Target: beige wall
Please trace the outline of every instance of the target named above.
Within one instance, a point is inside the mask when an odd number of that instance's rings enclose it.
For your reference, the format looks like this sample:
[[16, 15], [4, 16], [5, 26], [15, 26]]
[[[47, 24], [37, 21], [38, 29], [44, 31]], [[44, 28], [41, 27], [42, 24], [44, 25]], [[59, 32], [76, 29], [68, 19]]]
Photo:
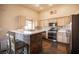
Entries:
[[[33, 19], [35, 22], [35, 24], [37, 24], [41, 25], [39, 23], [39, 20], [49, 19], [50, 18], [54, 18], [66, 16], [77, 13], [79, 13], [79, 5], [56, 5], [50, 9], [48, 10], [43, 11], [39, 13], [36, 12], [36, 11], [26, 8], [22, 6], [16, 5], [0, 5], [0, 27], [4, 29], [5, 30], [16, 29], [18, 25], [18, 21], [16, 20], [18, 20], [18, 16], [22, 16], [20, 15], [28, 17], [33, 18]], [[50, 11], [52, 10], [56, 10], [58, 12], [55, 14], [50, 15]], [[44, 26], [47, 26], [45, 23], [44, 21]], [[37, 22], [38, 20], [38, 23]], [[47, 21], [46, 20], [46, 22], [47, 22]]]
[[[0, 28], [1, 26], [1, 21], [2, 20], [0, 19]], [[0, 16], [0, 17], [1, 18], [1, 15]], [[1, 12], [0, 13], [1, 14]]]
[[[62, 5], [54, 5], [51, 9], [43, 11], [40, 13], [40, 20], [42, 20], [46, 19], [59, 17], [68, 16], [72, 14], [74, 14], [79, 13], [79, 5], [73, 5], [75, 4], [71, 5], [66, 5], [68, 4], [64, 5], [66, 4]], [[56, 10], [57, 11], [56, 14], [52, 14], [51, 16], [50, 12], [52, 10]]]
[[16, 29], [18, 24], [18, 20], [17, 22], [18, 19], [18, 16], [23, 15], [21, 16], [25, 16], [33, 19], [34, 20], [38, 20], [38, 13], [37, 12], [27, 8], [17, 5], [0, 5], [0, 20], [1, 24], [0, 22], [1, 26], [0, 27], [5, 30]]

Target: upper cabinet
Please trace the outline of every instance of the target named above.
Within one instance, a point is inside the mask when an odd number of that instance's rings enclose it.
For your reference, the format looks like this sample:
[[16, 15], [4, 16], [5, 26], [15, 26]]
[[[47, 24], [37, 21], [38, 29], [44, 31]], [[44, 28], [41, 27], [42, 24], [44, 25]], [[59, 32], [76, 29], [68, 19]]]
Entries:
[[70, 17], [68, 16], [63, 17], [57, 18], [57, 22], [58, 26], [64, 26], [70, 23]]
[[[37, 21], [32, 19], [33, 23], [33, 26], [36, 27], [37, 25], [42, 27], [50, 26], [49, 25], [49, 23], [52, 23], [57, 22], [57, 26], [64, 26], [70, 23], [70, 17], [68, 16], [64, 16], [66, 17], [60, 17], [56, 18], [46, 19], [38, 21], [38, 23], [37, 22]], [[18, 16], [18, 28], [23, 28], [25, 26], [26, 18], [25, 16]], [[39, 25], [38, 24], [39, 23]]]
[[25, 25], [26, 17], [22, 16], [18, 16], [18, 26], [19, 28], [23, 28]]
[[46, 20], [40, 20], [40, 25], [38, 26], [44, 27], [48, 26], [49, 20], [45, 19]]
[[57, 26], [65, 26], [70, 23], [71, 19], [70, 20], [70, 16], [66, 16], [62, 17], [54, 18], [41, 20], [38, 22], [40, 22], [40, 26], [45, 27], [45, 26], [49, 26], [49, 23], [56, 23], [57, 21]]

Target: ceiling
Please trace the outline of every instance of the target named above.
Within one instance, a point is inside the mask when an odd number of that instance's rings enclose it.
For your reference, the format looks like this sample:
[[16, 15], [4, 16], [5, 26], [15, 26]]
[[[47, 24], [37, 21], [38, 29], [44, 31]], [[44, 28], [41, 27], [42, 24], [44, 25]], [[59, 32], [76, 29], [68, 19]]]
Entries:
[[38, 12], [48, 9], [54, 6], [53, 4], [22, 4], [22, 6], [29, 8]]

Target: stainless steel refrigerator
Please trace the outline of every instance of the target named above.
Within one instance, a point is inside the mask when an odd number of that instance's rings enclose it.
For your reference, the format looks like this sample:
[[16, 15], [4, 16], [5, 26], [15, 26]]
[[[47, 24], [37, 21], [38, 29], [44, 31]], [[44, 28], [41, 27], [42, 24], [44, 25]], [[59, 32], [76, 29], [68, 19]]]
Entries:
[[79, 14], [75, 15], [73, 15], [71, 16], [72, 20], [72, 38], [70, 42], [71, 42], [70, 45], [71, 50], [69, 51], [73, 54], [79, 54]]

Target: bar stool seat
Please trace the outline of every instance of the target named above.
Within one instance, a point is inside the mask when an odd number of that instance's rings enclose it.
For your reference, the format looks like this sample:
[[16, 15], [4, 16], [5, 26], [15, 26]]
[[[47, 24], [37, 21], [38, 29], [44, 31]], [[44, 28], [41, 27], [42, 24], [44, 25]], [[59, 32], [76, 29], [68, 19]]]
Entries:
[[29, 45], [24, 42], [19, 40], [17, 41], [16, 41], [15, 45], [16, 43], [16, 48], [15, 46], [16, 50], [20, 49], [24, 47], [27, 47]]

